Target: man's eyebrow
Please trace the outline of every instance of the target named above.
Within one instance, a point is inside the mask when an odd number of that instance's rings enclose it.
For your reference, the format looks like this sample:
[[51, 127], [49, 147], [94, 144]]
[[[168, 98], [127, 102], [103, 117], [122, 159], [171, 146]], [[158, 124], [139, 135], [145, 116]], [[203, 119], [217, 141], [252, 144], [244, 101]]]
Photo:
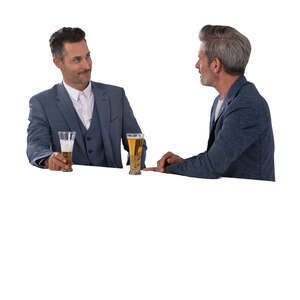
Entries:
[[71, 59], [81, 59], [81, 56], [75, 56]]

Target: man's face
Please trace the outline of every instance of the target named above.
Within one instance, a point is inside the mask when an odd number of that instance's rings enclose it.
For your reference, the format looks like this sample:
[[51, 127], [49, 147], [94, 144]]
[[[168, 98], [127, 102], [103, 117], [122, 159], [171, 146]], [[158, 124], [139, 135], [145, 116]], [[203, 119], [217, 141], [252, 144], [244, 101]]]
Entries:
[[214, 86], [215, 80], [215, 74], [211, 71], [210, 66], [208, 62], [208, 57], [205, 55], [204, 50], [205, 44], [203, 43], [201, 43], [199, 52], [198, 56], [198, 60], [195, 66], [199, 71], [200, 75], [201, 73], [200, 81], [201, 79], [201, 84], [207, 86]]
[[64, 45], [64, 51], [65, 55], [62, 61], [56, 58], [54, 60], [55, 64], [59, 67], [62, 72], [64, 80], [70, 85], [81, 86], [87, 86], [90, 81], [91, 77], [92, 61], [90, 56], [90, 52], [87, 46], [86, 41], [82, 40], [83, 41], [73, 43], [65, 42]]

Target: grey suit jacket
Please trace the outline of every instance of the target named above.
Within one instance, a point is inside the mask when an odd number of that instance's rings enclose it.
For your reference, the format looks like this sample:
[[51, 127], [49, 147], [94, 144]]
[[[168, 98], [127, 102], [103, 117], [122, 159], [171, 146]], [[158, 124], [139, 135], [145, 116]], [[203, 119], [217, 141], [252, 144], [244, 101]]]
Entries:
[[[71, 100], [62, 83], [56, 85], [50, 89], [33, 96], [30, 100], [30, 107], [28, 132], [27, 141], [27, 155], [30, 163], [38, 167], [41, 167], [38, 162], [41, 159], [49, 156], [54, 152], [60, 152], [60, 143], [58, 137], [58, 131], [76, 131], [76, 137], [73, 152], [73, 160], [74, 164], [86, 164], [86, 160], [83, 159], [86, 149], [85, 149], [83, 137], [80, 130], [77, 116]], [[113, 167], [122, 168], [122, 164], [120, 146], [122, 141], [125, 150], [129, 151], [126, 133], [140, 133], [141, 131], [123, 89], [115, 86], [92, 82], [92, 89], [94, 96], [94, 104], [97, 108], [99, 116], [106, 160], [108, 167]], [[142, 153], [141, 168], [145, 168], [146, 144], [144, 141]], [[129, 163], [129, 155], [127, 163]]]

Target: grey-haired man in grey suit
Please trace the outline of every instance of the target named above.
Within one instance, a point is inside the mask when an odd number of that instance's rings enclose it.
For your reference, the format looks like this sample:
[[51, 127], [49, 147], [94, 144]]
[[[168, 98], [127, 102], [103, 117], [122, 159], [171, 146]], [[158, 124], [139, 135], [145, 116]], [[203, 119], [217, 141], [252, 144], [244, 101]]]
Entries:
[[207, 150], [195, 156], [185, 159], [168, 151], [157, 163], [157, 167], [149, 168], [145, 170], [163, 172], [193, 177], [206, 178], [232, 177], [275, 181], [274, 162], [274, 143], [270, 112], [267, 103], [257, 90], [254, 84], [246, 80], [244, 73], [251, 51], [251, 46], [249, 40], [234, 28], [227, 26], [218, 26], [206, 25], [201, 29], [199, 37], [201, 44], [196, 67], [201, 75], [201, 84], [214, 87], [219, 93], [213, 104], [210, 119], [210, 132]]
[[[76, 131], [76, 137], [73, 150], [73, 163], [78, 164], [122, 168], [120, 148], [121, 140], [126, 151], [129, 151], [126, 133], [140, 133], [141, 131], [124, 92], [123, 88], [91, 81], [92, 60], [85, 38], [85, 32], [79, 28], [64, 27], [53, 34], [50, 39], [50, 45], [54, 64], [62, 71], [63, 81], [50, 89], [33, 96], [30, 100], [30, 108], [27, 144], [27, 155], [30, 163], [37, 167], [58, 170], [69, 167], [66, 163], [65, 159], [60, 152], [60, 144], [57, 131]], [[146, 144], [144, 141], [142, 152], [141, 167], [145, 168]]]

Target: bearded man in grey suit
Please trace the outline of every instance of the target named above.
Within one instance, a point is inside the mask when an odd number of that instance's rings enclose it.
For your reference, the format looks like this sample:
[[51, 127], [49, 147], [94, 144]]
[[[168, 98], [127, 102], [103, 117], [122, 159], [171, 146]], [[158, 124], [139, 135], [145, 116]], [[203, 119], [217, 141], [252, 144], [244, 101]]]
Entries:
[[[85, 32], [79, 28], [69, 28], [65, 27], [52, 34], [50, 44], [54, 64], [62, 71], [63, 81], [50, 89], [33, 96], [30, 100], [30, 108], [27, 144], [27, 155], [30, 163], [37, 167], [58, 170], [69, 167], [66, 163], [65, 159], [60, 152], [60, 146], [58, 131], [75, 131], [76, 135], [72, 159], [75, 164], [122, 168], [120, 145], [122, 140], [124, 148], [128, 153], [127, 133], [140, 133], [141, 131], [123, 89], [119, 87], [91, 81], [92, 60], [85, 38]], [[146, 144], [144, 141], [142, 152], [141, 167], [145, 167]]]

